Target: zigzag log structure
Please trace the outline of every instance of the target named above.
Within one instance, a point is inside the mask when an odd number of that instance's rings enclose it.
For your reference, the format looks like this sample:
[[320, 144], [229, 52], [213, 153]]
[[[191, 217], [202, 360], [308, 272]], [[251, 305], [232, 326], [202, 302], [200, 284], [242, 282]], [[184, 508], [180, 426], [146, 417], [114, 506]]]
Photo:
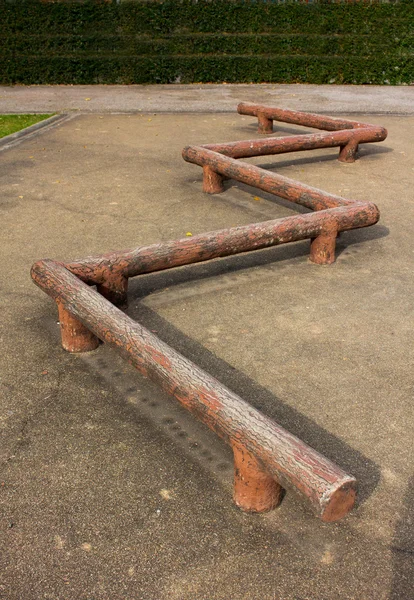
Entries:
[[127, 302], [128, 279], [139, 275], [305, 239], [311, 239], [310, 259], [316, 264], [329, 264], [335, 261], [335, 243], [338, 232], [373, 225], [379, 220], [379, 209], [371, 202], [359, 202], [336, 196], [244, 162], [243, 158], [339, 146], [339, 160], [349, 162], [355, 161], [359, 144], [383, 141], [388, 134], [384, 128], [357, 122], [251, 104], [240, 103], [238, 113], [257, 116], [261, 134], [273, 131], [273, 120], [326, 130], [322, 133], [187, 147], [183, 151], [183, 159], [203, 167], [203, 188], [206, 193], [221, 193], [224, 178], [234, 179], [312, 209], [314, 212], [201, 234], [193, 237], [63, 263], [43, 259], [33, 265], [31, 275], [35, 283], [57, 302], [63, 347], [70, 352], [85, 352], [97, 348], [100, 340], [112, 346], [142, 374], [151, 379], [232, 447], [234, 455], [234, 503], [244, 511], [264, 512], [279, 506], [284, 489], [299, 491], [323, 521], [332, 522], [341, 519], [353, 508], [356, 496], [356, 479], [256, 409], [120, 310]]

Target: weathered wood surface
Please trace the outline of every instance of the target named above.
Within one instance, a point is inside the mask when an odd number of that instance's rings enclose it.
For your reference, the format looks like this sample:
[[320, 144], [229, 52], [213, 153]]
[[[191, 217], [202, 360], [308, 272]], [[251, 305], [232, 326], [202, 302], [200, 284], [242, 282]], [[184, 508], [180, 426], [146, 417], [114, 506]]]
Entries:
[[301, 183], [297, 181], [248, 163], [243, 162], [201, 146], [189, 146], [183, 149], [183, 158], [187, 161], [203, 167], [207, 166], [225, 176], [273, 194], [316, 211], [343, 206], [362, 206], [366, 203], [344, 198]]
[[349, 205], [307, 214], [293, 216], [196, 235], [188, 238], [92, 257], [70, 262], [64, 266], [87, 283], [100, 285], [106, 282], [106, 287], [120, 292], [117, 298], [114, 293], [109, 299], [115, 304], [119, 304], [119, 299], [123, 300], [127, 290], [126, 279], [138, 275], [251, 251], [304, 239], [312, 239], [333, 229], [339, 232], [355, 228], [365, 227], [378, 221], [379, 212], [375, 204], [355, 202]]
[[80, 321], [73, 317], [71, 313], [66, 310], [59, 299], [58, 297], [56, 300], [57, 304], [61, 334], [62, 347], [69, 352], [74, 353], [91, 351], [95, 349], [99, 346], [99, 339], [84, 325]]
[[126, 305], [128, 278], [140, 274], [230, 255], [306, 238], [312, 239], [310, 260], [319, 264], [329, 264], [335, 260], [335, 242], [337, 233], [343, 230], [368, 226], [378, 222], [380, 212], [373, 203], [357, 202], [334, 195], [249, 164], [234, 160], [239, 158], [336, 146], [340, 146], [340, 160], [353, 161], [359, 143], [383, 140], [387, 134], [385, 128], [344, 120], [243, 103], [237, 108], [248, 114], [255, 114], [262, 109], [282, 120], [295, 123], [305, 120], [307, 125], [334, 130], [334, 132], [261, 140], [252, 140], [220, 144], [212, 144], [201, 147], [189, 146], [182, 151], [185, 160], [202, 166], [204, 175], [204, 191], [211, 193], [223, 192], [223, 181], [225, 177], [243, 182], [316, 211], [325, 211], [332, 208], [349, 207], [349, 211], [341, 213], [332, 213], [331, 218], [321, 212], [320, 219], [307, 215], [294, 216], [292, 221], [282, 220], [236, 228], [194, 236], [191, 240], [186, 239], [77, 260], [65, 265], [73, 273], [89, 284], [96, 284], [100, 293], [118, 306]]
[[[384, 140], [387, 134], [384, 128], [351, 121], [254, 105], [240, 104], [238, 110], [243, 114], [257, 115], [262, 132], [271, 132], [274, 120], [314, 127], [332, 132], [263, 140], [254, 140], [185, 148], [183, 154], [185, 160], [203, 166], [205, 192], [221, 193], [224, 178], [232, 178], [302, 205], [317, 212], [217, 231], [179, 240], [83, 259], [65, 264], [47, 260], [36, 263], [32, 269], [32, 277], [37, 284], [56, 300], [59, 311], [63, 345], [70, 353], [94, 349], [100, 339], [112, 345], [144, 375], [149, 377], [165, 391], [176, 397], [186, 408], [233, 447], [235, 467], [234, 482], [234, 502], [244, 510], [261, 512], [272, 509], [280, 502], [284, 487], [300, 490], [323, 521], [336, 521], [348, 513], [355, 502], [356, 480], [337, 466], [261, 413], [119, 310], [114, 305], [125, 304], [129, 277], [141, 274], [231, 255], [307, 238], [311, 239], [311, 260], [322, 265], [334, 262], [336, 236], [341, 231], [373, 225], [379, 218], [378, 208], [372, 202], [358, 202], [330, 194], [235, 159], [239, 158], [340, 146], [339, 160], [350, 162], [355, 160], [358, 144]], [[84, 283], [97, 285], [97, 292]]]
[[238, 105], [237, 110], [239, 114], [254, 116], [262, 115], [268, 119], [286, 123], [294, 124], [329, 131], [336, 131], [348, 129], [364, 129], [369, 128], [373, 130], [382, 130], [385, 139], [387, 133], [386, 129], [378, 126], [347, 119], [339, 119], [317, 114], [278, 108], [259, 104], [242, 102]]
[[375, 128], [349, 129], [336, 131], [332, 133], [316, 133], [282, 137], [239, 141], [226, 143], [201, 145], [202, 147], [233, 158], [243, 158], [270, 155], [274, 155], [302, 151], [308, 151], [316, 149], [345, 146], [351, 142], [358, 144], [363, 143], [370, 143], [382, 141], [386, 136], [386, 130], [380, 126]]
[[[296, 489], [306, 497], [320, 518], [325, 521], [335, 521], [347, 514], [354, 504], [356, 489], [356, 480], [337, 466], [247, 403], [208, 374], [167, 345], [146, 329], [131, 319], [61, 265], [49, 260], [37, 262], [32, 268], [32, 277], [36, 284], [57, 301], [62, 307], [100, 339], [114, 347], [144, 375], [152, 379], [165, 391], [174, 396], [186, 408], [234, 448], [237, 452], [236, 467], [245, 475], [253, 467], [252, 462], [245, 468], [240, 458], [240, 448], [256, 460], [261, 474], [268, 474], [280, 485], [288, 489]], [[269, 482], [265, 477], [260, 485], [267, 486], [267, 506], [277, 501], [278, 488], [269, 488]], [[235, 490], [235, 496], [243, 502], [243, 494]]]

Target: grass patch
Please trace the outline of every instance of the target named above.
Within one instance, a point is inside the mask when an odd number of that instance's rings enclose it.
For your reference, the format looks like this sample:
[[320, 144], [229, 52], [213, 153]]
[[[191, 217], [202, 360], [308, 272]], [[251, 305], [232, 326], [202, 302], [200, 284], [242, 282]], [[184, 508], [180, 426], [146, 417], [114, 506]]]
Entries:
[[52, 116], [51, 114], [20, 114], [18, 115], [0, 115], [0, 138], [7, 136], [46, 119]]

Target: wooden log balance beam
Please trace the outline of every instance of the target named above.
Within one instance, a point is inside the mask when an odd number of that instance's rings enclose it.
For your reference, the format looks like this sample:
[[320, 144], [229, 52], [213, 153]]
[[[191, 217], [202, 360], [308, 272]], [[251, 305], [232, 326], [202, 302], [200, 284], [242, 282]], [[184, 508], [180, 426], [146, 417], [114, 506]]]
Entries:
[[99, 339], [113, 347], [141, 373], [152, 380], [166, 392], [174, 396], [187, 409], [232, 447], [234, 455], [234, 501], [243, 511], [264, 512], [275, 508], [281, 500], [283, 488], [298, 490], [309, 502], [318, 516], [325, 522], [336, 521], [346, 515], [355, 503], [356, 480], [333, 463], [250, 405], [142, 326], [130, 318], [101, 295], [79, 279], [61, 264], [45, 259], [34, 264], [31, 271], [34, 282], [57, 302], [61, 316], [67, 314], [76, 327], [64, 329], [64, 339], [75, 338], [75, 345], [66, 348], [72, 351], [80, 349], [76, 339], [79, 335], [84, 342], [86, 331], [92, 344], [82, 350], [94, 348]]
[[[340, 150], [338, 160], [342, 162], [354, 162], [356, 158], [359, 143], [379, 142], [387, 138], [387, 130], [383, 127], [351, 120], [334, 118], [323, 115], [295, 111], [251, 103], [242, 103], [238, 105], [237, 110], [239, 114], [255, 116], [258, 118], [258, 133], [271, 134], [273, 131], [273, 121], [299, 125], [314, 128], [331, 132], [346, 130], [351, 134], [349, 139], [345, 143], [339, 144]], [[366, 134], [361, 138], [361, 130], [365, 130]], [[297, 149], [307, 150], [306, 147]], [[371, 139], [365, 139], [370, 136], [371, 134]]]
[[[339, 146], [343, 157], [355, 158], [357, 144], [385, 139], [386, 130], [348, 121], [341, 121], [307, 114], [307, 124], [334, 132], [328, 133], [186, 147], [183, 152], [184, 159], [204, 167], [204, 191], [215, 194], [223, 190], [223, 177], [230, 177], [308, 207], [316, 212], [216, 231], [178, 240], [66, 262], [43, 260], [34, 264], [31, 273], [34, 282], [57, 302], [63, 347], [70, 352], [83, 352], [95, 349], [101, 340], [113, 347], [145, 376], [149, 377], [232, 447], [234, 456], [234, 501], [243, 511], [266, 512], [280, 504], [284, 489], [298, 491], [324, 522], [338, 521], [352, 509], [356, 495], [356, 479], [257, 410], [117, 308], [127, 304], [128, 279], [139, 275], [264, 248], [304, 239], [311, 239], [311, 261], [320, 264], [331, 264], [335, 258], [335, 240], [339, 232], [375, 224], [379, 218], [378, 208], [371, 202], [358, 202], [333, 195], [235, 159], [319, 148]], [[262, 112], [266, 117], [296, 123], [306, 114], [271, 109]]]

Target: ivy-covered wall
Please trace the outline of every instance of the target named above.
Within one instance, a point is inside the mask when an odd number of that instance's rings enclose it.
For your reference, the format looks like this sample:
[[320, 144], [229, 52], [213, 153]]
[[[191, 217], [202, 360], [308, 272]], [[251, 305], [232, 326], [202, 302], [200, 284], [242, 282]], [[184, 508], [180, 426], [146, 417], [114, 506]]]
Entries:
[[77, 84], [116, 83], [272, 82], [409, 84], [414, 82], [414, 0], [354, 2], [313, 1], [219, 0], [186, 0], [101, 2], [97, 1], [69, 2], [30, 0], [0, 0], [1, 24], [0, 49], [0, 83], [36, 84], [69, 83]]

